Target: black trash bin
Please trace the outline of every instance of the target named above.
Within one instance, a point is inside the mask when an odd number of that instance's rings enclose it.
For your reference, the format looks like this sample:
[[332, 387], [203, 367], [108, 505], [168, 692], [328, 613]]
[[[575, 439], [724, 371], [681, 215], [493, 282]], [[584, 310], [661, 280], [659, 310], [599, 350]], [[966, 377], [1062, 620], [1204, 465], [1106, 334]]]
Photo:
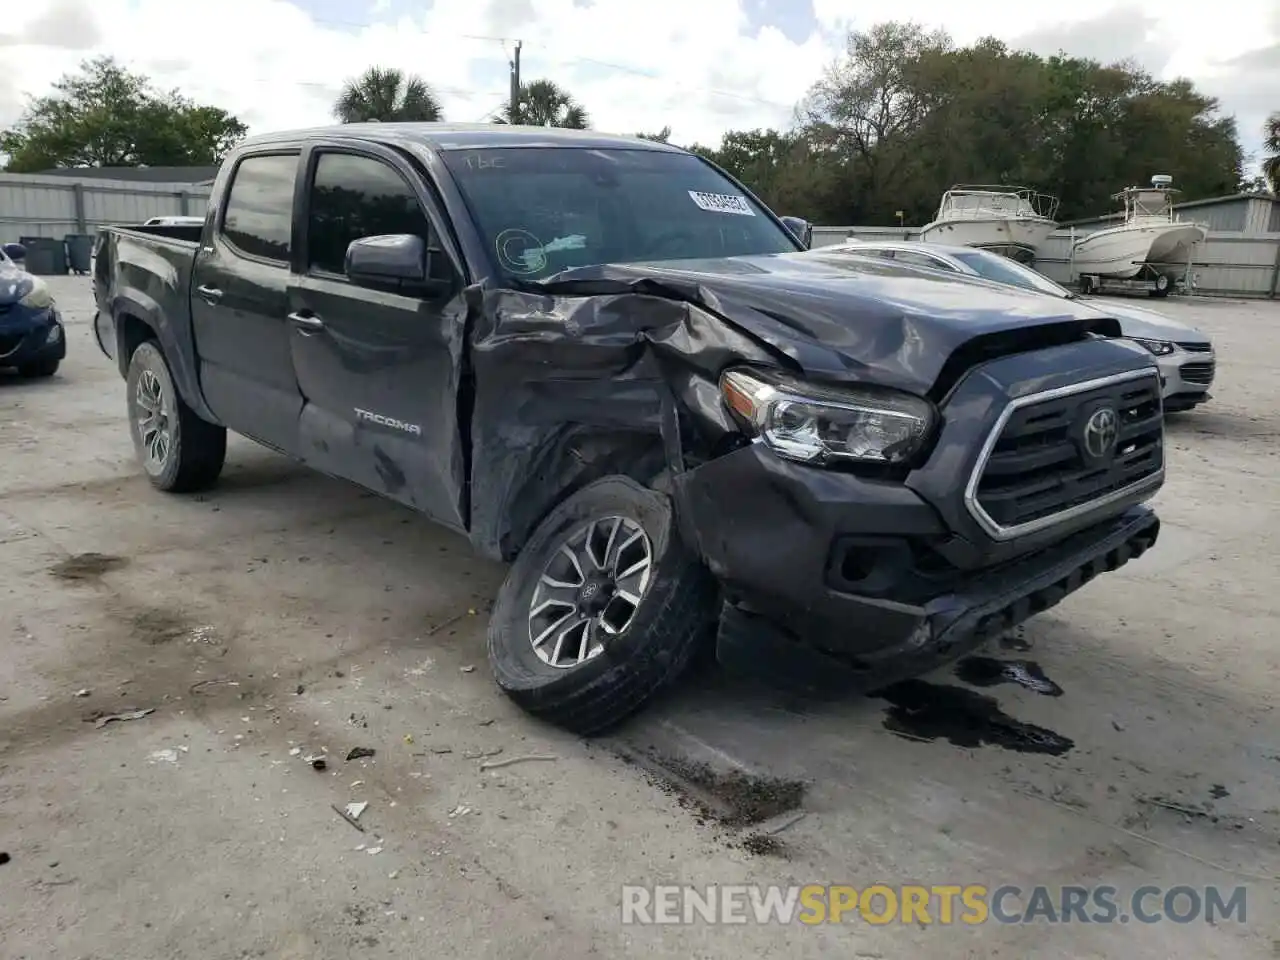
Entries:
[[19, 240], [26, 249], [25, 267], [28, 272], [38, 275], [65, 275], [67, 271], [67, 261], [65, 243], [62, 239], [43, 237], [24, 237]]
[[70, 234], [64, 236], [69, 269], [73, 272], [80, 275], [87, 275], [90, 271], [95, 239], [94, 235]]

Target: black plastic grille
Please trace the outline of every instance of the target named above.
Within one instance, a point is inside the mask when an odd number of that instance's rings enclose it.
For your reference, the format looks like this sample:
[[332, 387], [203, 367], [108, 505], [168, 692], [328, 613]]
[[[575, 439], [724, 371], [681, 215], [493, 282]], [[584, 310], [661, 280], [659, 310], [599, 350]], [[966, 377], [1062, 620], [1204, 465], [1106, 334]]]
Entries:
[[1209, 385], [1213, 382], [1215, 371], [1215, 365], [1213, 361], [1198, 361], [1185, 363], [1179, 368], [1182, 379], [1189, 383]]
[[1212, 352], [1213, 349], [1211, 344], [1202, 342], [1188, 343], [1178, 342], [1177, 346], [1188, 352], [1199, 353], [1205, 353]]
[[8, 334], [0, 333], [0, 357], [3, 357], [14, 352], [23, 341], [25, 334]]
[[[1163, 416], [1158, 375], [1153, 375], [1018, 407], [1007, 420], [984, 468], [976, 491], [977, 506], [1000, 528], [1009, 528], [1045, 519], [1121, 491], [1158, 472], [1163, 467]], [[1118, 429], [1114, 448], [1103, 457], [1090, 457], [1085, 446], [1085, 426], [1092, 414], [1105, 406], [1117, 413]]]

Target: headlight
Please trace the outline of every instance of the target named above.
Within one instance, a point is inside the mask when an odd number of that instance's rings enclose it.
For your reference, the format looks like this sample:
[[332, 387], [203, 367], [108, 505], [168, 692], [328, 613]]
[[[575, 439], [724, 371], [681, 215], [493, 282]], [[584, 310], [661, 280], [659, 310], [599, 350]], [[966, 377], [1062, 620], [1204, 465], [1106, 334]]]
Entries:
[[16, 288], [12, 295], [21, 306], [39, 310], [51, 307], [54, 302], [48, 286], [33, 277], [25, 276], [16, 282]]
[[1154, 355], [1159, 356], [1163, 356], [1171, 354], [1175, 348], [1173, 342], [1140, 339], [1134, 338], [1137, 343], [1141, 345]]
[[906, 462], [928, 442], [935, 419], [934, 407], [922, 398], [896, 391], [854, 387], [834, 389], [810, 385], [740, 369], [727, 371], [720, 377], [723, 400], [748, 428], [780, 456], [800, 462], [819, 464], [846, 462], [889, 465]]

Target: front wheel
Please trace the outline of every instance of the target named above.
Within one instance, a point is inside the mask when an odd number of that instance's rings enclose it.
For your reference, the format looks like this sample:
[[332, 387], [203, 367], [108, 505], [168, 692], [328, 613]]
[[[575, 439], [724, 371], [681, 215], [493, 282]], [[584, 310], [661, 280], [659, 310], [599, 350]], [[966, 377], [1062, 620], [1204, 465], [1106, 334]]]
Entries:
[[717, 593], [710, 574], [680, 540], [669, 499], [624, 477], [612, 477], [590, 484], [567, 499], [540, 524], [516, 560], [498, 594], [488, 629], [489, 660], [498, 686], [526, 711], [583, 735], [599, 733], [625, 719], [686, 669], [700, 640], [708, 635]]
[[147, 341], [138, 346], [131, 358], [126, 380], [128, 409], [131, 433], [137, 455], [152, 485], [168, 492], [188, 492], [203, 489], [216, 482], [225, 461], [226, 429], [202, 419], [183, 401], [176, 388], [165, 357], [155, 341]]

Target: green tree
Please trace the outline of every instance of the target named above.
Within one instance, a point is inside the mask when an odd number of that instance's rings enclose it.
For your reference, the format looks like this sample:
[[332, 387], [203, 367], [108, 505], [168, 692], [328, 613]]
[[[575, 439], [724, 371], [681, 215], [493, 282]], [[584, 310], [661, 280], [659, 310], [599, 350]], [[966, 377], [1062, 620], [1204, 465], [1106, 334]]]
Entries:
[[334, 116], [341, 123], [375, 122], [429, 122], [443, 120], [443, 115], [440, 101], [429, 85], [421, 78], [396, 69], [375, 66], [368, 69], [358, 77], [346, 81], [333, 109]]
[[849, 217], [879, 221], [900, 204], [900, 181], [911, 173], [911, 158], [904, 153], [907, 136], [917, 128], [931, 106], [927, 89], [918, 80], [919, 65], [926, 57], [941, 55], [953, 49], [951, 38], [943, 31], [928, 32], [919, 24], [888, 22], [848, 34], [844, 55], [829, 65], [798, 108], [808, 140], [836, 163], [847, 186], [842, 212]]
[[521, 85], [518, 106], [514, 116], [510, 104], [503, 109], [496, 122], [540, 126], [585, 129], [589, 126], [589, 117], [584, 107], [578, 103], [570, 93], [550, 80], [540, 79]]
[[1109, 211], [1111, 195], [1156, 173], [1171, 173], [1186, 195], [1207, 196], [1233, 192], [1242, 177], [1243, 159], [1234, 120], [1220, 115], [1217, 101], [1198, 92], [1189, 81], [1159, 82], [1132, 63], [1104, 64], [1063, 55], [1046, 58], [1013, 49], [992, 37], [958, 48], [944, 32], [927, 32], [915, 24], [883, 23], [849, 36], [844, 55], [830, 66], [799, 107], [802, 140], [817, 171], [811, 206], [823, 210], [818, 222], [894, 224], [900, 209], [908, 223], [921, 224], [932, 217], [942, 191], [959, 182], [1028, 186], [1060, 197], [1059, 220]]
[[6, 168], [12, 172], [30, 172], [60, 167], [115, 166], [214, 165], [247, 133], [247, 126], [221, 108], [196, 104], [176, 92], [158, 92], [144, 75], [131, 72], [108, 56], [82, 62], [78, 73], [67, 74], [54, 84], [53, 93], [31, 99], [17, 124], [0, 134], [0, 151], [8, 156]]
[[1264, 126], [1264, 147], [1268, 155], [1263, 161], [1262, 166], [1263, 175], [1274, 193], [1280, 193], [1280, 110], [1270, 115]]

